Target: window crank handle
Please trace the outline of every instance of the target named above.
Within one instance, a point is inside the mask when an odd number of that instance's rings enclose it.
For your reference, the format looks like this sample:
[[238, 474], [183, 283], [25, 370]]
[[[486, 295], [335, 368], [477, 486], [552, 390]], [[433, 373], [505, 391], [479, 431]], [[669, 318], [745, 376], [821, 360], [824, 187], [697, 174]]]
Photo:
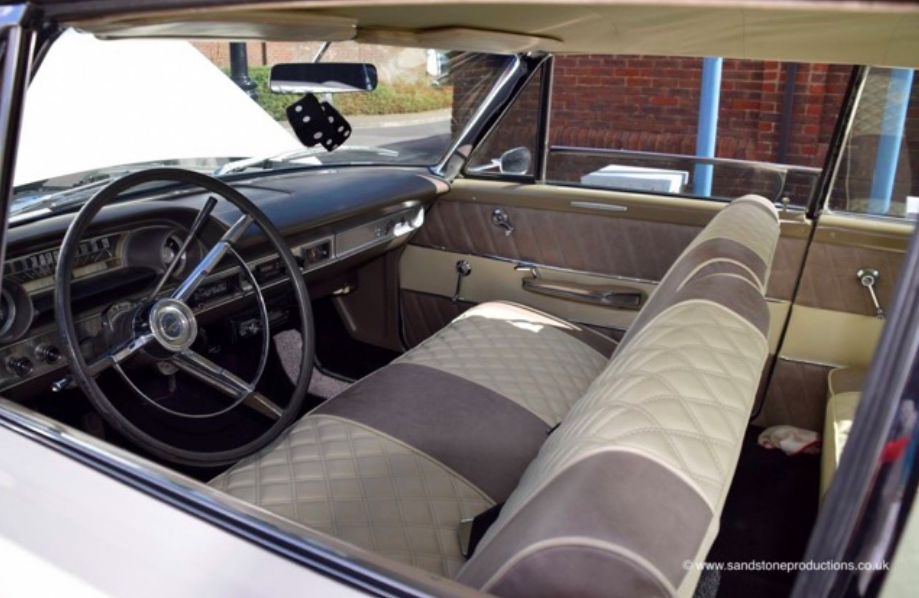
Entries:
[[461, 260], [456, 263], [455, 268], [457, 275], [457, 279], [454, 293], [452, 298], [452, 302], [455, 303], [459, 301], [460, 297], [462, 281], [466, 277], [472, 272], [472, 265], [466, 260]]
[[876, 311], [876, 317], [880, 320], [884, 320], [886, 316], [884, 310], [881, 306], [876, 292], [875, 287], [880, 276], [880, 272], [875, 268], [866, 267], [858, 270], [856, 275], [861, 285], [865, 287], [868, 291]]

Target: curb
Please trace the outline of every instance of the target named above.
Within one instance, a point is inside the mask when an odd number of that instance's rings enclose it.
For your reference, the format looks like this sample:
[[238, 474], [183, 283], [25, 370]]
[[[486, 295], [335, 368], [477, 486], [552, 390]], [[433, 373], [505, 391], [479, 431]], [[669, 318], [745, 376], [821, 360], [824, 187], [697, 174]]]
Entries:
[[409, 114], [385, 115], [359, 115], [345, 116], [346, 119], [354, 125], [372, 126], [380, 128], [385, 128], [400, 127], [423, 124], [429, 124], [451, 119], [452, 109], [443, 109], [441, 110]]

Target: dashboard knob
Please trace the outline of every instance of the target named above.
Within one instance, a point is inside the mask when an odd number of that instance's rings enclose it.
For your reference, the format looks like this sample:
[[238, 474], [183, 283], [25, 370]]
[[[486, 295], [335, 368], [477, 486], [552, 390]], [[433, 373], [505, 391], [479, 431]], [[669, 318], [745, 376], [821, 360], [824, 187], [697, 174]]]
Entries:
[[60, 362], [62, 358], [62, 354], [59, 348], [54, 345], [47, 344], [49, 345], [39, 345], [35, 350], [35, 355], [38, 360], [44, 363], [51, 365]]
[[7, 370], [13, 374], [21, 378], [25, 377], [31, 374], [34, 368], [31, 360], [26, 357], [12, 357], [7, 360], [6, 365]]

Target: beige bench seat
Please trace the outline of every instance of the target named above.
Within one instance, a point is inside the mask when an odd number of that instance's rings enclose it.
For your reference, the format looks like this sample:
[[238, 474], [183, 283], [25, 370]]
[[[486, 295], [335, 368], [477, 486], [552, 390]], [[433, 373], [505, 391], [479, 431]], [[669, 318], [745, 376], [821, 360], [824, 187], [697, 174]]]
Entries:
[[[684, 570], [683, 561], [704, 559], [714, 539], [768, 350], [769, 313], [763, 294], [779, 231], [776, 209], [765, 199], [749, 195], [724, 208], [677, 260], [620, 344], [582, 327], [520, 305], [498, 302], [476, 306], [395, 362], [356, 383], [300, 420], [277, 443], [211, 481], [213, 486], [297, 522], [372, 551], [504, 597], [575, 596], [692, 596], [699, 573]], [[505, 505], [468, 561], [460, 554], [459, 523], [499, 503]]]
[[458, 522], [507, 499], [544, 442], [549, 429], [558, 424], [608, 364], [617, 342], [593, 331], [519, 305], [497, 302], [477, 305], [400, 359], [362, 380], [297, 423], [271, 451], [240, 464], [211, 482], [213, 486], [312, 528], [449, 578], [464, 564], [457, 539]]

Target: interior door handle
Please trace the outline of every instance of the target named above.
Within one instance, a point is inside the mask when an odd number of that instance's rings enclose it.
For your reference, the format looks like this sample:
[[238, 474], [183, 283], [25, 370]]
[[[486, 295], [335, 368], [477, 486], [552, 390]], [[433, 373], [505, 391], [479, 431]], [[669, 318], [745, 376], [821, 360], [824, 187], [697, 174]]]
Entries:
[[620, 309], [640, 310], [647, 296], [643, 291], [628, 287], [592, 285], [583, 285], [575, 283], [548, 280], [540, 278], [524, 278], [521, 283], [524, 290], [539, 294], [558, 298]]

